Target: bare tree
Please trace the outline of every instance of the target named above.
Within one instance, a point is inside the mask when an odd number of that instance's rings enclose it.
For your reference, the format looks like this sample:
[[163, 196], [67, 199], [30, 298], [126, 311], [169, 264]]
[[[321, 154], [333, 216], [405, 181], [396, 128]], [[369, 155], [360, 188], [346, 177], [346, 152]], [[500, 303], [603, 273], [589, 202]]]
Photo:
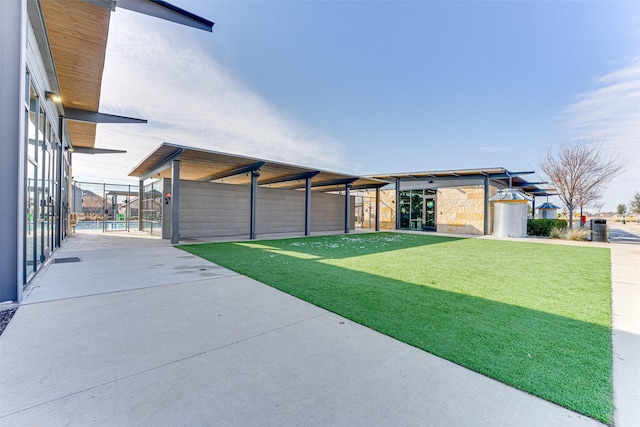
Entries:
[[545, 174], [569, 212], [569, 227], [572, 228], [573, 215], [576, 208], [581, 208], [596, 201], [602, 194], [614, 178], [624, 171], [628, 164], [628, 160], [620, 156], [607, 156], [603, 149], [603, 140], [583, 139], [565, 143], [558, 147], [557, 154], [550, 146], [547, 150], [546, 155], [539, 167]]
[[599, 199], [596, 202], [592, 203], [592, 205], [596, 210], [597, 208], [597, 214], [600, 214], [603, 207], [604, 207], [605, 203]]

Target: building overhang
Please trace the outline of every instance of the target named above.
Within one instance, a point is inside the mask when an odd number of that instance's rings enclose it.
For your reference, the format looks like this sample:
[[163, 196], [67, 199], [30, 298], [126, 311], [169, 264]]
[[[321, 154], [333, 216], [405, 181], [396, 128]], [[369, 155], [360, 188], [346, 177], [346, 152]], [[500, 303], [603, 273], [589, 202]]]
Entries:
[[313, 190], [327, 192], [344, 190], [346, 185], [361, 189], [368, 188], [379, 188], [389, 183], [382, 180], [294, 165], [264, 159], [248, 157], [173, 144], [165, 142], [148, 155], [142, 162], [132, 169], [129, 175], [142, 179], [155, 178], [171, 178], [171, 167], [173, 160], [181, 160], [180, 179], [195, 181], [208, 181], [229, 184], [250, 185], [252, 173], [259, 172], [258, 185], [264, 187], [287, 189], [304, 189], [306, 185], [306, 180], [309, 179]]
[[369, 177], [378, 179], [396, 181], [423, 181], [431, 187], [436, 188], [440, 184], [445, 183], [445, 186], [455, 186], [455, 182], [468, 182], [471, 180], [483, 181], [488, 180], [503, 187], [513, 187], [530, 196], [539, 196], [554, 195], [554, 190], [547, 188], [539, 187], [547, 182], [529, 182], [521, 176], [526, 175], [534, 174], [536, 171], [518, 171], [514, 172], [502, 167], [491, 167], [489, 168], [450, 170], [428, 171], [382, 174], [369, 175]]
[[38, 0], [27, 2], [30, 17], [36, 34], [45, 41], [40, 47], [42, 56], [46, 66], [51, 87], [47, 90], [60, 96], [59, 113], [63, 116], [67, 116], [66, 124], [73, 147], [93, 148], [95, 144], [96, 130], [96, 123], [145, 123], [147, 120], [110, 115], [99, 112], [102, 81], [109, 28], [110, 15], [116, 6], [207, 31], [211, 31], [214, 23], [161, 0]]

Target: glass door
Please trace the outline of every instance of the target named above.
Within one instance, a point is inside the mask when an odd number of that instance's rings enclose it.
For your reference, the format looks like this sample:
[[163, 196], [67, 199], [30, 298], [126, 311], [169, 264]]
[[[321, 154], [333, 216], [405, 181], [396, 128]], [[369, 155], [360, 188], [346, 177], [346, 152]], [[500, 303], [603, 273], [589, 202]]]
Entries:
[[423, 205], [424, 197], [422, 191], [413, 191], [411, 195], [411, 210], [410, 229], [415, 230], [422, 230], [424, 218], [423, 217]]
[[429, 230], [436, 231], [436, 200], [434, 196], [430, 196], [426, 195], [424, 199], [424, 230]]
[[400, 192], [400, 229], [409, 229], [411, 222], [411, 192]]

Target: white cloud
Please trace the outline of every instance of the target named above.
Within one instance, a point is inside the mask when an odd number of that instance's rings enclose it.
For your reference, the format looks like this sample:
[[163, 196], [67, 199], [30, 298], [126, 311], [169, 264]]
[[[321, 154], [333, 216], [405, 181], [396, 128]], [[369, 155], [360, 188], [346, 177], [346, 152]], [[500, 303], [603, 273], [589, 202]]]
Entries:
[[598, 78], [595, 82], [595, 88], [576, 95], [574, 102], [563, 111], [561, 118], [567, 128], [568, 138], [585, 138], [604, 139], [605, 150], [612, 154], [624, 156], [632, 162], [629, 169], [612, 184], [604, 196], [606, 210], [614, 210], [618, 203], [627, 203], [633, 193], [640, 190], [640, 57], [637, 57], [625, 67]]
[[488, 152], [492, 153], [497, 152], [502, 152], [509, 151], [513, 149], [513, 147], [507, 146], [482, 146], [478, 148], [480, 149], [479, 150]]
[[575, 135], [583, 135], [587, 134], [606, 137], [607, 145], [620, 148], [629, 147], [637, 147], [640, 143], [640, 69], [640, 56], [626, 67], [599, 78], [595, 82], [597, 87], [577, 95], [575, 101], [565, 109], [562, 116], [570, 132]]
[[124, 155], [77, 156], [73, 170], [76, 179], [118, 181], [154, 148], [164, 141], [202, 148], [348, 172], [354, 170], [355, 166], [344, 161], [344, 146], [330, 136], [301, 124], [281, 113], [258, 94], [239, 81], [209, 54], [179, 35], [186, 30], [166, 23], [141, 27], [135, 14], [120, 10], [112, 15], [101, 99], [101, 111], [116, 114], [148, 119], [149, 123], [140, 125], [99, 125], [95, 147], [125, 149], [129, 152]]

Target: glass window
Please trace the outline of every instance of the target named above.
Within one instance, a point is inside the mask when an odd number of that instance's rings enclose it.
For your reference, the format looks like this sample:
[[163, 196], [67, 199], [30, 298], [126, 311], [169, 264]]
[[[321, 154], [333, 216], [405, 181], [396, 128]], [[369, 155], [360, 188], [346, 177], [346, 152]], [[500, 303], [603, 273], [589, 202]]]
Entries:
[[27, 172], [26, 207], [26, 269], [27, 277], [36, 270], [37, 262], [37, 252], [38, 248], [37, 241], [37, 225], [36, 221], [37, 209], [37, 166], [29, 160], [26, 165]]
[[38, 109], [38, 102], [39, 102], [37, 94], [32, 84], [28, 84], [30, 88], [29, 93], [29, 109], [28, 132], [28, 141], [27, 154], [33, 161], [37, 161], [37, 152], [36, 148], [38, 143], [37, 139], [38, 117], [37, 113]]
[[25, 80], [25, 86], [24, 90], [25, 90], [24, 94], [25, 98], [24, 99], [26, 104], [29, 104], [30, 100], [30, 92], [31, 90], [30, 75], [27, 69]]
[[40, 204], [41, 208], [41, 217], [42, 221], [41, 226], [42, 244], [43, 254], [45, 257], [50, 248], [50, 234], [51, 230], [50, 226], [51, 184], [50, 176], [51, 170], [51, 148], [50, 150], [51, 124], [47, 121], [46, 114], [41, 112], [41, 118], [44, 124], [42, 128], [42, 133], [44, 138], [41, 144], [42, 146], [41, 157], [39, 163], [40, 169], [42, 170], [41, 183], [41, 200]]
[[39, 109], [37, 140], [38, 146], [37, 152], [39, 171], [40, 175], [37, 180], [37, 195], [36, 202], [37, 220], [36, 227], [39, 233], [38, 246], [36, 261], [39, 265], [44, 260], [45, 246], [47, 240], [45, 237], [45, 202], [46, 198], [44, 180], [46, 170], [47, 154], [45, 138], [46, 130], [46, 115], [43, 109]]

